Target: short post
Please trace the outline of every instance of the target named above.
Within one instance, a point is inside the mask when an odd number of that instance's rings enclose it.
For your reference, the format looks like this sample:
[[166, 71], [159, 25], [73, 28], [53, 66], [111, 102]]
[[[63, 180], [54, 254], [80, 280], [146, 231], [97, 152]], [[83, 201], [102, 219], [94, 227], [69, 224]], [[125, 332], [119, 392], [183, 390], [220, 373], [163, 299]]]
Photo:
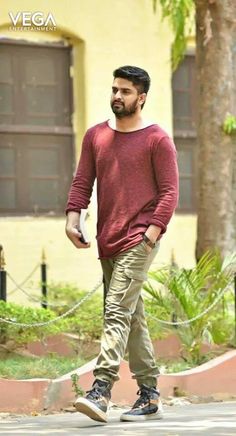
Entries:
[[5, 265], [5, 261], [3, 249], [2, 245], [0, 245], [0, 300], [2, 300], [6, 302], [7, 298], [7, 283]]
[[47, 272], [46, 257], [44, 249], [42, 250], [42, 254], [41, 273], [41, 282], [42, 298], [43, 300], [41, 304], [42, 308], [48, 309], [47, 308]]
[[173, 325], [173, 327], [177, 329], [178, 328], [177, 319], [178, 321], [176, 313], [172, 313], [171, 321]]

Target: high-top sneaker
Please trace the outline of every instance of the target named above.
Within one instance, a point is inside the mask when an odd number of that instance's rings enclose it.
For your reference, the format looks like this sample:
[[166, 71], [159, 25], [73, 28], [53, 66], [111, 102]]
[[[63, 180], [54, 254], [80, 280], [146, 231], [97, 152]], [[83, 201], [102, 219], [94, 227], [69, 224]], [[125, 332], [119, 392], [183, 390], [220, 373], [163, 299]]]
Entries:
[[78, 397], [75, 402], [74, 405], [77, 411], [81, 412], [89, 417], [94, 420], [103, 422], [107, 422], [107, 413], [110, 397], [111, 399], [111, 385], [109, 382], [100, 380], [95, 380], [92, 386], [92, 389], [86, 392], [88, 394], [84, 397]]
[[144, 384], [142, 384], [137, 394], [141, 396], [133, 405], [132, 409], [122, 414], [120, 418], [121, 421], [138, 421], [156, 419], [163, 419], [163, 410], [159, 392], [155, 387], [149, 387]]

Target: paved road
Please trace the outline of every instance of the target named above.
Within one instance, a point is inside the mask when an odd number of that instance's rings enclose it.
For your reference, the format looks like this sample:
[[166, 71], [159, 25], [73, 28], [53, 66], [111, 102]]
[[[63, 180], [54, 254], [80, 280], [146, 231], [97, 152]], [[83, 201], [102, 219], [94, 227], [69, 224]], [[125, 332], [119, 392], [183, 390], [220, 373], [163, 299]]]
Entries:
[[78, 413], [70, 413], [31, 417], [4, 419], [0, 421], [0, 436], [11, 435], [17, 436], [19, 434], [26, 436], [47, 435], [66, 435], [70, 436], [74, 435], [105, 436], [155, 436], [199, 436], [221, 436], [236, 435], [236, 402], [228, 402], [226, 403], [219, 403], [165, 407], [165, 419], [158, 421], [153, 421], [142, 423], [123, 423], [119, 421], [121, 410], [111, 410], [110, 415], [109, 422], [104, 425], [91, 420]]

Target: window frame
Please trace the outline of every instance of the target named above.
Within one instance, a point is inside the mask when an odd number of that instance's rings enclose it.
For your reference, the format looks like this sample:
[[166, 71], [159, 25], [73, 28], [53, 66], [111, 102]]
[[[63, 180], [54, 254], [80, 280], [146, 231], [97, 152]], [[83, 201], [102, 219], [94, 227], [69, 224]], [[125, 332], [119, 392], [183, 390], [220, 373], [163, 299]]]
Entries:
[[[172, 87], [173, 109], [173, 131], [174, 141], [176, 145], [177, 153], [178, 151], [191, 150], [192, 154], [192, 174], [188, 176], [191, 181], [191, 187], [192, 199], [190, 207], [177, 207], [176, 213], [193, 214], [197, 213], [197, 206], [198, 188], [197, 184], [198, 164], [198, 155], [197, 140], [196, 127], [197, 105], [197, 87], [196, 76], [194, 80], [195, 50], [188, 50], [183, 61], [188, 61], [186, 62], [193, 61], [193, 64], [188, 67], [190, 72], [190, 80], [189, 95], [191, 110], [191, 117], [187, 117], [190, 120], [192, 120], [191, 125], [186, 128], [178, 128], [176, 125], [176, 120], [180, 119], [184, 119], [185, 117], [176, 117], [174, 111], [174, 94], [176, 90], [181, 92], [181, 89], [177, 87], [175, 89], [174, 80], [174, 73], [172, 79]], [[179, 176], [181, 178], [186, 179], [186, 175], [182, 175], [181, 172]], [[187, 92], [185, 88], [182, 92]]]
[[[33, 125], [24, 123], [20, 124], [0, 124], [0, 137], [4, 142], [4, 137], [16, 137], [20, 138], [18, 144], [12, 144], [16, 154], [14, 179], [16, 180], [16, 207], [14, 209], [5, 208], [0, 211], [0, 216], [4, 216], [38, 215], [51, 215], [56, 216], [64, 214], [65, 203], [66, 203], [65, 193], [67, 194], [71, 181], [74, 167], [75, 147], [75, 141], [72, 124], [73, 103], [72, 82], [72, 78], [70, 72], [73, 59], [72, 46], [65, 45], [63, 42], [57, 43], [36, 43], [17, 40], [2, 39], [0, 44], [5, 46], [12, 45], [16, 50], [18, 46], [23, 47], [27, 49], [33, 47], [35, 51], [37, 48], [50, 49], [55, 49], [66, 50], [67, 52], [63, 57], [69, 61], [63, 64], [68, 66], [68, 70], [69, 74], [65, 74], [69, 94], [68, 98], [69, 104], [69, 113], [70, 125]], [[19, 168], [20, 159], [17, 155], [21, 149], [21, 140], [26, 134], [31, 141], [28, 145], [28, 153], [34, 142], [34, 137], [44, 135], [46, 144], [48, 139], [48, 147], [51, 149], [50, 138], [54, 138], [55, 142], [59, 144], [57, 146], [58, 160], [60, 163], [60, 171], [58, 175], [60, 182], [58, 189], [58, 194], [60, 197], [62, 189], [64, 192], [64, 196], [57, 208], [53, 210], [45, 209], [41, 209], [37, 212], [30, 207], [30, 199], [28, 194], [30, 181], [30, 174], [28, 173], [27, 184], [25, 175]], [[63, 151], [62, 141], [69, 148]], [[13, 74], [13, 82], [16, 76], [15, 70]], [[3, 181], [9, 177], [2, 176]], [[5, 148], [4, 143], [0, 147]]]

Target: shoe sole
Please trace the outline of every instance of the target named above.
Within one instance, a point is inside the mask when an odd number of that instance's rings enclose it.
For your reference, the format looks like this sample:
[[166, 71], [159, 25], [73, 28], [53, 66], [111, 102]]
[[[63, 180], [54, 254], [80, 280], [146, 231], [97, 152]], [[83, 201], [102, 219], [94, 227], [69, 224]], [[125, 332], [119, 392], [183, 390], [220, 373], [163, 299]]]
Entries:
[[126, 421], [130, 422], [141, 421], [158, 420], [160, 420], [164, 418], [164, 414], [159, 413], [159, 414], [141, 415], [121, 415], [120, 420], [121, 421]]
[[77, 411], [84, 414], [90, 418], [96, 421], [103, 422], [107, 422], [107, 414], [98, 408], [92, 403], [88, 400], [84, 398], [81, 398], [74, 403], [74, 407], [75, 407]]

